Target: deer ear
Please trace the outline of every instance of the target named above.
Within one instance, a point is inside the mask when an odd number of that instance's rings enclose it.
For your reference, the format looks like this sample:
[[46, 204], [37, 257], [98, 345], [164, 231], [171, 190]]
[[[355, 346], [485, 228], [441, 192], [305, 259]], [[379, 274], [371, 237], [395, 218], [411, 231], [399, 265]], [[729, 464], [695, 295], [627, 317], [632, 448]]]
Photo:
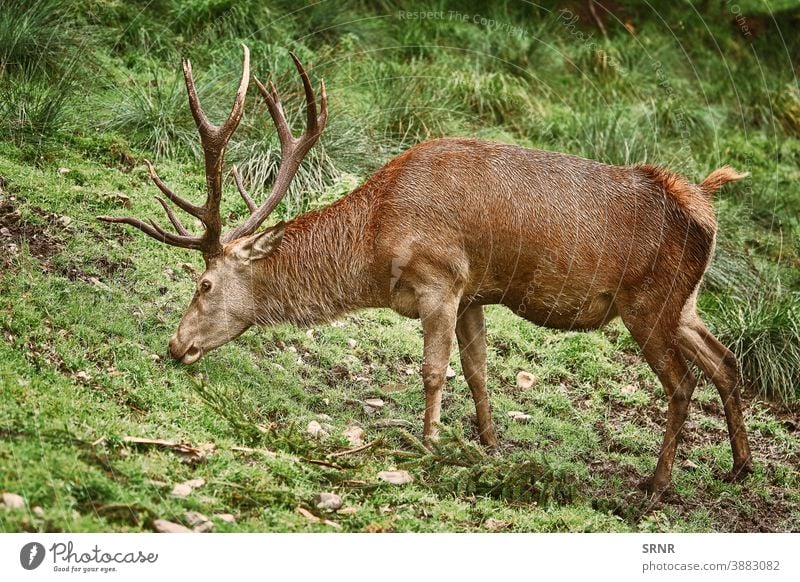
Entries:
[[236, 250], [236, 255], [240, 258], [246, 260], [256, 260], [263, 259], [275, 250], [279, 245], [282, 239], [284, 233], [285, 223], [282, 221], [272, 227], [262, 232], [251, 236], [242, 243]]

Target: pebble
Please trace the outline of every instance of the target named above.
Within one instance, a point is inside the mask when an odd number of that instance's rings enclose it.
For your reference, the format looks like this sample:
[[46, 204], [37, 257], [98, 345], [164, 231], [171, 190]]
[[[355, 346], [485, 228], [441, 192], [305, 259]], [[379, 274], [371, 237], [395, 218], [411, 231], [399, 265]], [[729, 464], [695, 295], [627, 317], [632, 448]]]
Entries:
[[382, 471], [378, 473], [377, 477], [381, 480], [394, 485], [400, 485], [410, 483], [414, 480], [412, 476], [407, 470], [395, 470], [393, 471]]
[[337, 510], [342, 507], [343, 503], [342, 498], [338, 495], [331, 493], [321, 493], [316, 495], [314, 499], [315, 506], [320, 509], [329, 510]]
[[523, 389], [528, 389], [532, 387], [538, 383], [538, 379], [532, 374], [528, 372], [524, 371], [520, 371], [516, 377], [516, 384], [518, 388]]
[[517, 422], [524, 423], [529, 422], [533, 417], [527, 414], [520, 411], [509, 411], [507, 414], [509, 418]]
[[316, 438], [323, 438], [329, 435], [318, 421], [313, 421], [309, 422], [306, 430], [309, 435]]

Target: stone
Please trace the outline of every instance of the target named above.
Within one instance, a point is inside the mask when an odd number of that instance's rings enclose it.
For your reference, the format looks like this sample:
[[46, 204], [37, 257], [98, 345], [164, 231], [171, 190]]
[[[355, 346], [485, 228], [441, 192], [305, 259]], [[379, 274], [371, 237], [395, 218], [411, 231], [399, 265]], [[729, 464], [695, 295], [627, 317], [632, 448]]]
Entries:
[[308, 423], [306, 431], [310, 436], [317, 438], [323, 438], [329, 435], [327, 432], [318, 421], [312, 421]]
[[17, 494], [11, 493], [2, 493], [2, 503], [7, 507], [13, 509], [24, 509], [26, 505], [25, 499], [21, 496]]
[[380, 471], [377, 476], [382, 481], [395, 485], [401, 485], [413, 482], [413, 476], [406, 470], [392, 470], [390, 471]]
[[324, 492], [315, 496], [314, 501], [315, 505], [318, 509], [331, 510], [337, 510], [342, 507], [343, 503], [342, 499], [339, 495], [331, 493]]
[[346, 429], [342, 433], [348, 441], [351, 447], [356, 447], [364, 445], [364, 439], [365, 433], [362, 427], [356, 426], [351, 426]]
[[524, 390], [528, 389], [532, 387], [538, 383], [538, 379], [532, 374], [528, 372], [524, 371], [520, 371], [516, 377], [516, 383], [517, 387]]
[[522, 423], [526, 423], [532, 420], [532, 416], [527, 414], [520, 411], [509, 411], [507, 414], [509, 418], [517, 422]]

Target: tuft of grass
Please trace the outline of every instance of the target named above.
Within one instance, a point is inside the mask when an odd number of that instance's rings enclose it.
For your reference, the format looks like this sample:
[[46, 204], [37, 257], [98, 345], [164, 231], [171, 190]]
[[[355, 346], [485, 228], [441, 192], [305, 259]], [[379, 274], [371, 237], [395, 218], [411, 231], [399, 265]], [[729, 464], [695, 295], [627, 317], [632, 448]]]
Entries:
[[459, 429], [443, 427], [439, 440], [426, 447], [409, 433], [403, 433], [416, 452], [417, 457], [405, 464], [424, 469], [440, 490], [468, 496], [472, 495], [485, 496], [513, 502], [533, 502], [541, 506], [570, 503], [575, 495], [575, 476], [562, 467], [557, 467], [544, 456], [532, 454], [492, 456], [477, 444], [467, 441]]
[[[185, 158], [187, 150], [198, 157], [200, 153], [199, 140], [188, 105], [182, 76], [175, 74], [162, 75], [158, 69], [153, 69], [151, 78], [144, 82], [133, 80], [121, 88], [115, 90], [115, 95], [111, 107], [111, 117], [106, 124], [107, 129], [115, 130], [123, 134], [136, 146], [156, 159], [167, 158]], [[202, 86], [197, 89], [202, 93]]]
[[796, 402], [800, 397], [800, 294], [784, 289], [777, 285], [773, 288], [753, 288], [753, 294], [743, 298], [733, 295], [714, 294], [707, 297], [704, 303], [710, 311], [710, 321], [717, 337], [737, 355], [745, 381], [757, 392], [785, 403]]

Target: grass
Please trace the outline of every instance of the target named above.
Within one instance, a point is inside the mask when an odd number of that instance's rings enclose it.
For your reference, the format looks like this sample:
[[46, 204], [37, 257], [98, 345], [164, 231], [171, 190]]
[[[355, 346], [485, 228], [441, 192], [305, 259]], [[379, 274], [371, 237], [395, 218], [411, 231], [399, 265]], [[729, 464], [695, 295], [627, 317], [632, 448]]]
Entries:
[[[213, 518], [215, 531], [329, 531], [337, 529], [299, 513], [301, 507], [350, 531], [794, 531], [800, 528], [800, 436], [798, 432], [800, 245], [796, 84], [762, 8], [746, 6], [766, 31], [747, 40], [711, 7], [697, 16], [686, 4], [655, 13], [643, 3], [622, 2], [605, 39], [588, 19], [570, 28], [553, 9], [517, 3], [430, 3], [446, 16], [425, 21], [403, 18], [394, 2], [297, 7], [287, 1], [249, 7], [226, 1], [160, 2], [143, 12], [136, 3], [2, 3], [0, 14], [0, 128], [0, 223], [10, 231], [0, 237], [0, 491], [22, 494], [26, 510], [0, 509], [0, 531], [150, 531], [156, 518], [184, 522], [190, 509]], [[427, 136], [472, 135], [582, 155], [614, 163], [663, 163], [697, 181], [723, 162], [751, 172], [753, 178], [718, 193], [719, 246], [701, 294], [702, 315], [741, 359], [746, 379], [745, 414], [757, 471], [744, 485], [723, 481], [732, 462], [719, 397], [707, 382], [699, 385], [675, 469], [675, 497], [653, 504], [636, 490], [636, 483], [653, 470], [666, 414], [664, 392], [621, 323], [593, 333], [555, 333], [529, 325], [502, 308], [488, 309], [489, 387], [502, 447], [494, 454], [477, 445], [471, 400], [455, 352], [443, 409], [443, 440], [431, 451], [420, 449], [422, 340], [419, 324], [384, 310], [368, 310], [310, 330], [287, 326], [251, 331], [187, 369], [168, 361], [164, 350], [195, 285], [184, 263], [200, 268], [199, 257], [94, 221], [99, 213], [159, 214], [142, 161], [158, 157], [159, 174], [177, 191], [198, 200], [203, 186], [196, 138], [180, 80], [179, 56], [191, 56], [204, 105], [213, 120], [224, 117], [239, 70], [241, 40], [251, 46], [254, 72], [264, 81], [271, 71], [295, 131], [302, 130], [302, 93], [286, 51], [291, 48], [328, 87], [331, 122], [276, 214], [286, 218], [341, 197], [392, 156]], [[238, 164], [254, 197], [263, 197], [276, 171], [277, 140], [263, 105], [253, 92], [227, 160]], [[169, 447], [133, 445], [126, 437], [170, 440], [212, 453], [193, 460]], [[313, 498], [323, 491], [341, 495], [346, 511], [319, 510]], [[376, 475], [388, 469], [408, 470], [414, 482], [400, 486], [383, 483]], [[356, 424], [371, 447], [352, 454], [343, 432]], [[240, 217], [244, 209], [229, 183], [222, 215]], [[171, 495], [173, 486], [198, 477], [206, 481], [185, 498]], [[780, 19], [789, 52], [797, 48], [794, 19]], [[539, 383], [525, 391], [516, 387], [519, 370], [535, 373]], [[314, 439], [305, 432], [311, 420], [321, 424], [329, 436]], [[378, 397], [386, 403], [378, 412], [365, 410], [364, 399]], [[49, 36], [52, 20], [61, 18], [65, 35]], [[522, 31], [472, 22], [475, 15]], [[508, 417], [510, 410], [530, 415], [525, 424]], [[211, 517], [234, 513], [235, 524]]]

